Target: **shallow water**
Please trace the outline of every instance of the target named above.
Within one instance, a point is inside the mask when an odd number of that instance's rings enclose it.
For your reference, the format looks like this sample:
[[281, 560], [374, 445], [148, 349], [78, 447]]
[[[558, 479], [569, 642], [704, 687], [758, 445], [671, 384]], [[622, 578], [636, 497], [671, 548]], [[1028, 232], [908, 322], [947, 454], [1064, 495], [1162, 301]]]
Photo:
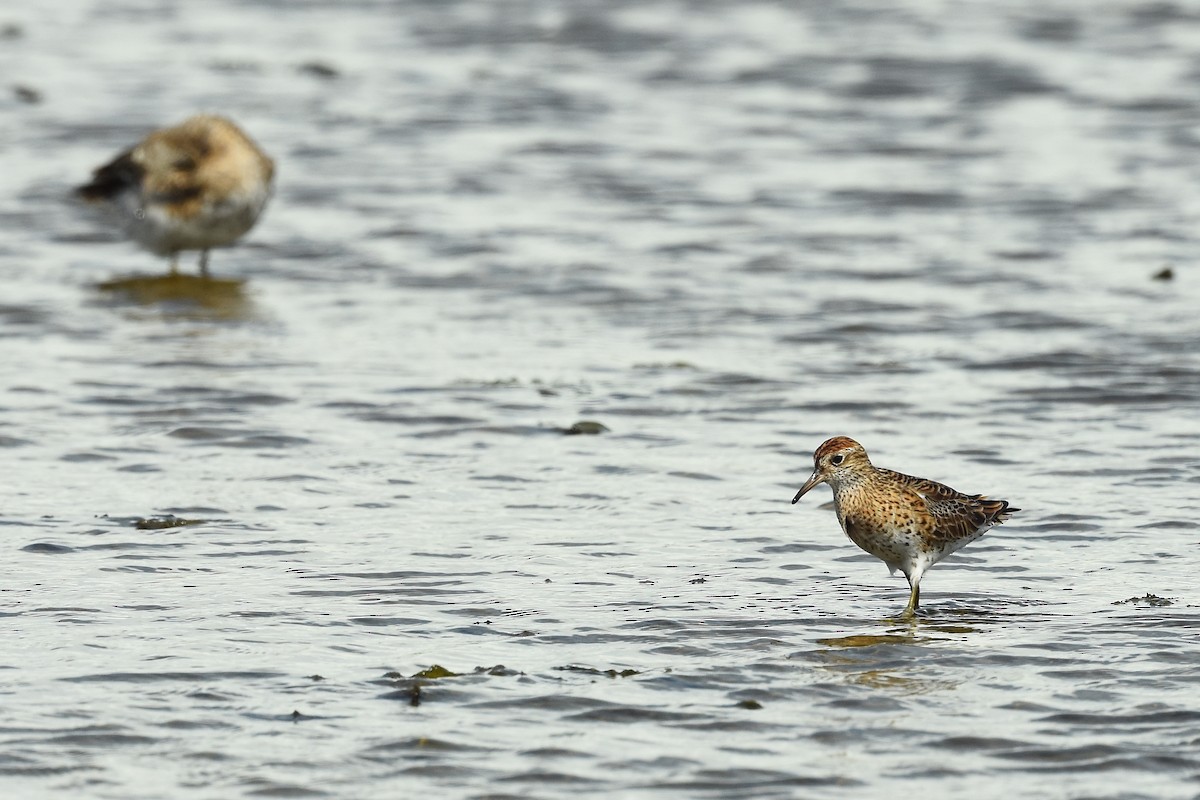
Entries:
[[[1195, 571], [1200, 460], [1197, 246], [1200, 13], [1189, 5], [905, 2], [805, 3], [615, 2], [100, 3], [80, 1], [0, 11], [0, 110], [1, 448], [6, 468], [0, 563], [0, 783], [7, 797], [869, 797], [1194, 797], [1200, 776]], [[278, 196], [244, 244], [213, 256], [220, 291], [163, 286], [161, 265], [68, 199], [70, 186], [147, 130], [202, 108], [233, 115], [279, 162]], [[908, 588], [840, 534], [824, 488], [791, 507], [816, 445], [834, 433], [859, 438], [879, 464], [1011, 500], [1025, 511], [926, 575], [919, 621], [896, 620]], [[601, 435], [564, 435], [580, 420], [607, 426]]]

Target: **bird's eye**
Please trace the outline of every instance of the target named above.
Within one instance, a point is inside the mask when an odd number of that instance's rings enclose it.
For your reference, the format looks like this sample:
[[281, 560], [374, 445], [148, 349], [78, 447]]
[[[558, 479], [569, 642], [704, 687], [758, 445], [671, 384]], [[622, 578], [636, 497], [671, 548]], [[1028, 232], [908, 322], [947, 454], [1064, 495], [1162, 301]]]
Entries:
[[837, 466], [841, 465], [843, 463], [845, 456], [842, 454], [838, 454], [831, 457], [830, 462], [832, 465]]

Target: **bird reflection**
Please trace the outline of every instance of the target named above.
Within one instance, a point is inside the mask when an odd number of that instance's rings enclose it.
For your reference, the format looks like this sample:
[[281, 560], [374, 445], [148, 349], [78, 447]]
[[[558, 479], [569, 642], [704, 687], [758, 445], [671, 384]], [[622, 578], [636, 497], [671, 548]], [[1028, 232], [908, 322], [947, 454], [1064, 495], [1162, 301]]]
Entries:
[[234, 320], [247, 319], [253, 316], [254, 306], [245, 290], [245, 280], [202, 277], [173, 272], [156, 276], [134, 276], [115, 279], [98, 284], [97, 289], [103, 294], [143, 306], [154, 306], [162, 313], [172, 316]]

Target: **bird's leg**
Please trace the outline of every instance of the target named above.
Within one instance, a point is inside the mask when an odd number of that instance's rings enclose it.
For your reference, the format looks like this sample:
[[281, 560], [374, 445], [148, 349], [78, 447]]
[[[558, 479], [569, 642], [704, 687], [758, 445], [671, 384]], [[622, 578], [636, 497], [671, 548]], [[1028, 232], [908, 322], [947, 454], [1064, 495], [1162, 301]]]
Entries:
[[171, 256], [169, 267], [170, 273], [173, 276], [178, 274], [179, 261], [178, 252], [174, 252]]
[[914, 580], [910, 576], [909, 583], [911, 588], [910, 599], [903, 613], [907, 616], [914, 615], [919, 605], [919, 577]]
[[209, 251], [206, 249], [201, 251], [199, 263], [201, 277], [206, 278], [210, 277], [208, 267]]

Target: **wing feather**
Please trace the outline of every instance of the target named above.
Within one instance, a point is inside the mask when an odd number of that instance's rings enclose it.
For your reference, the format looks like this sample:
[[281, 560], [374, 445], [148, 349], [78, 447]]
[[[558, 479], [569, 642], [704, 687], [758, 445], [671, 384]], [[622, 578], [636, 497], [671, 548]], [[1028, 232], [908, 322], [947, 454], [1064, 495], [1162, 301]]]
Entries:
[[960, 546], [979, 537], [988, 527], [1005, 522], [1011, 514], [1021, 509], [1011, 507], [1005, 500], [992, 500], [982, 495], [967, 495], [938, 482], [888, 470], [879, 470], [888, 473], [893, 480], [921, 498], [935, 522], [933, 534], [935, 541], [945, 544], [961, 542]]

